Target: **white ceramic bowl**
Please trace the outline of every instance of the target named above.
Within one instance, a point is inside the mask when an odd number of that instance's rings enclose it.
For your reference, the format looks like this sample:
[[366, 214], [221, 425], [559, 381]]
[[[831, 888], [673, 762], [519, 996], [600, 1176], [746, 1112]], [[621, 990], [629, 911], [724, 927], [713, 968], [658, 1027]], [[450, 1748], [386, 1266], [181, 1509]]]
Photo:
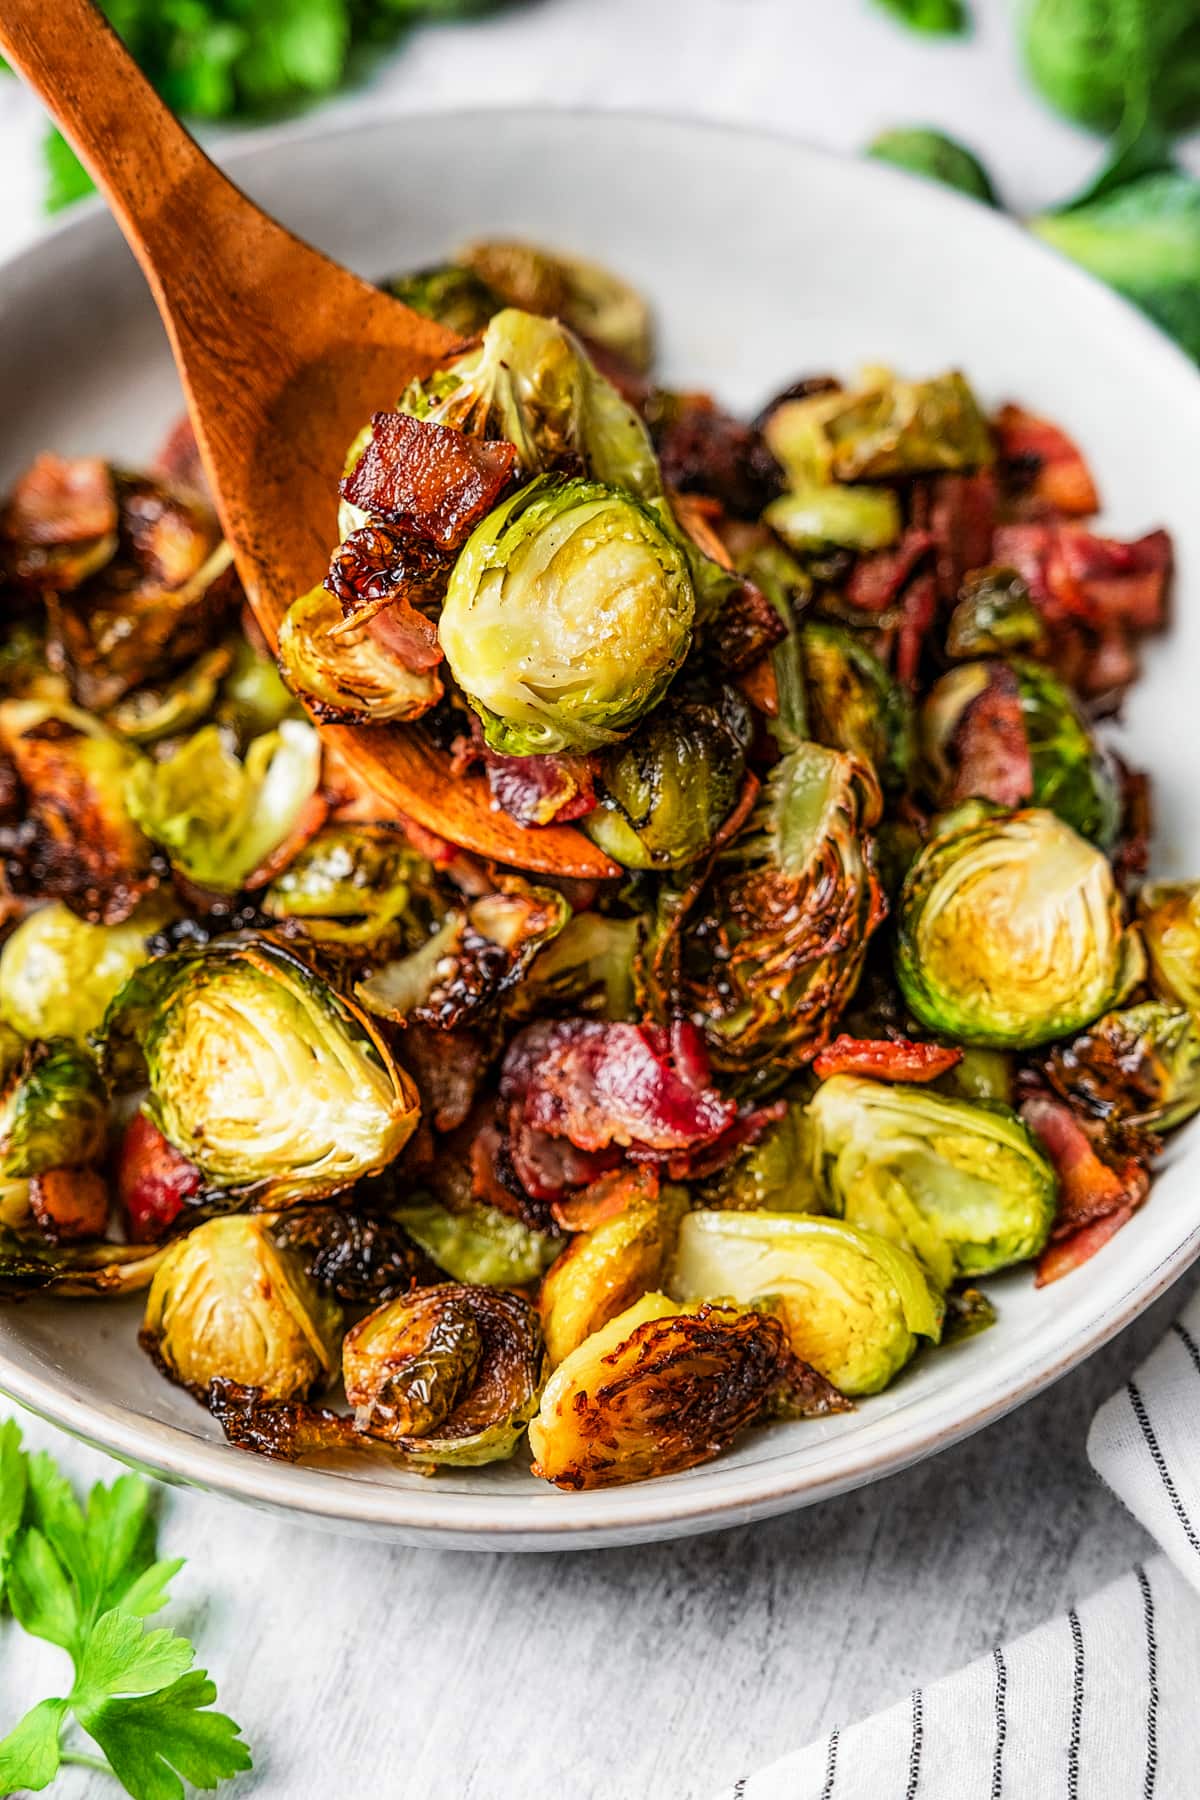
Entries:
[[[1063, 424], [1087, 451], [1118, 534], [1167, 524], [1179, 550], [1176, 620], [1128, 705], [1127, 744], [1154, 773], [1161, 873], [1200, 872], [1196, 683], [1200, 670], [1200, 516], [1194, 500], [1200, 441], [1200, 380], [1189, 362], [1134, 311], [992, 211], [873, 163], [845, 161], [772, 136], [634, 116], [478, 112], [369, 122], [333, 132], [291, 129], [259, 136], [229, 159], [247, 190], [297, 232], [370, 276], [427, 263], [470, 234], [517, 233], [605, 260], [652, 296], [662, 331], [661, 369], [668, 382], [709, 388], [736, 408], [750, 408], [798, 374], [886, 361], [915, 374], [962, 366], [989, 402], [1015, 397]], [[1200, 1250], [1200, 1135], [1185, 1133], [1156, 1182], [1150, 1203], [1086, 1269], [1039, 1293], [1023, 1271], [989, 1284], [1001, 1315], [993, 1331], [917, 1362], [890, 1390], [843, 1419], [760, 1428], [709, 1466], [635, 1486], [571, 1497], [533, 1480], [522, 1463], [425, 1479], [396, 1472], [292, 1468], [229, 1449], [199, 1406], [161, 1379], [135, 1345], [138, 1306], [41, 1301], [0, 1308], [0, 1388], [71, 1431], [161, 1475], [335, 1524], [426, 1544], [523, 1549], [627, 1543], [745, 1522], [825, 1497], [899, 1469], [997, 1418], [1080, 1361], [1155, 1298]], [[140, 277], [108, 216], [94, 204], [0, 271], [0, 489], [40, 449], [102, 452], [134, 464], [149, 452], [181, 403], [165, 342]]]

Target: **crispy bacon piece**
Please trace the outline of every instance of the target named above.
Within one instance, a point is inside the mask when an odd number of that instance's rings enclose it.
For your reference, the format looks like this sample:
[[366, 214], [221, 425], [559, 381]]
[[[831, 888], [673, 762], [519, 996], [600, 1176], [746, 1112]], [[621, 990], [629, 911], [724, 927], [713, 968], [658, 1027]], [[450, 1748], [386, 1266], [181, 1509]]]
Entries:
[[417, 1084], [424, 1112], [438, 1132], [447, 1133], [462, 1125], [469, 1115], [490, 1058], [489, 1048], [483, 1037], [469, 1029], [438, 1030], [435, 1026], [414, 1020], [407, 1023], [403, 1032], [402, 1060]]
[[177, 1218], [187, 1202], [199, 1193], [203, 1184], [200, 1170], [175, 1149], [146, 1115], [139, 1110], [124, 1131], [118, 1153], [117, 1194], [124, 1211], [130, 1237], [134, 1242], [152, 1242], [161, 1238]]
[[954, 773], [949, 791], [941, 798], [946, 806], [974, 797], [987, 799], [1006, 807], [1017, 807], [1029, 802], [1033, 792], [1033, 767], [1018, 683], [1013, 669], [1001, 661], [989, 666], [987, 685], [965, 708], [945, 753]]
[[910, 582], [903, 599], [903, 617], [897, 634], [895, 672], [898, 680], [911, 688], [916, 686], [924, 643], [936, 620], [938, 595], [935, 575], [929, 572], [920, 574]]
[[1040, 1288], [1055, 1282], [1090, 1260], [1132, 1217], [1136, 1207], [1132, 1203], [1116, 1210], [1060, 1240], [1051, 1242], [1038, 1258], [1034, 1286]]
[[724, 670], [736, 676], [754, 667], [787, 635], [787, 627], [773, 605], [752, 581], [743, 580], [737, 591], [724, 602], [712, 630], [713, 646]]
[[855, 565], [846, 588], [846, 598], [851, 605], [865, 612], [878, 613], [893, 607], [917, 566], [937, 547], [932, 531], [911, 527], [904, 534], [896, 547], [861, 557]]
[[476, 766], [483, 766], [494, 801], [520, 825], [533, 826], [568, 822], [590, 814], [597, 805], [595, 790], [597, 759], [586, 755], [505, 756], [493, 751], [484, 740], [478, 720], [472, 715], [472, 736], [456, 738], [452, 747], [452, 770], [456, 775]]
[[1019, 501], [1027, 507], [1075, 517], [1088, 517], [1099, 510], [1099, 497], [1089, 469], [1077, 446], [1058, 426], [1011, 404], [1003, 406], [992, 421], [1003, 475]]
[[436, 666], [443, 659], [434, 621], [417, 608], [441, 603], [450, 564], [442, 553], [387, 526], [371, 524], [352, 532], [335, 550], [323, 585], [341, 602], [347, 629], [365, 623], [369, 634], [404, 666], [419, 674]]
[[447, 550], [458, 549], [481, 518], [492, 508], [511, 476], [516, 459], [516, 448], [503, 440], [487, 441], [399, 413], [375, 413], [372, 422], [372, 435], [352, 471], [341, 481], [342, 496], [379, 519]]
[[782, 472], [757, 430], [724, 411], [705, 392], [653, 396], [647, 409], [665, 483], [681, 492], [698, 492], [717, 498], [730, 513], [743, 518], [758, 518], [766, 504], [782, 489]]
[[962, 1048], [898, 1039], [861, 1039], [842, 1033], [813, 1060], [813, 1070], [821, 1080], [837, 1074], [846, 1073], [896, 1082], [921, 1083], [933, 1081], [961, 1062], [963, 1054]]
[[1122, 1226], [1146, 1198], [1150, 1178], [1142, 1157], [1111, 1148], [1102, 1125], [1090, 1129], [1069, 1104], [1038, 1089], [1028, 1095], [1020, 1107], [1021, 1117], [1039, 1139], [1060, 1176], [1059, 1206], [1050, 1247], [1039, 1261], [1036, 1284], [1042, 1287], [1085, 1261]]
[[562, 1230], [570, 1232], [587, 1232], [623, 1212], [635, 1201], [657, 1199], [660, 1189], [660, 1175], [657, 1167], [651, 1163], [631, 1167], [621, 1167], [599, 1177], [580, 1192], [550, 1203], [552, 1216]]
[[52, 1244], [103, 1237], [108, 1222], [109, 1196], [106, 1181], [97, 1170], [85, 1168], [61, 1168], [44, 1172], [31, 1178], [29, 1189], [30, 1208], [41, 1232]]
[[997, 513], [998, 491], [995, 477], [990, 469], [970, 474], [946, 473], [915, 484], [913, 499], [912, 526], [927, 530], [934, 539], [938, 598], [951, 603], [957, 598], [965, 574], [989, 563]]

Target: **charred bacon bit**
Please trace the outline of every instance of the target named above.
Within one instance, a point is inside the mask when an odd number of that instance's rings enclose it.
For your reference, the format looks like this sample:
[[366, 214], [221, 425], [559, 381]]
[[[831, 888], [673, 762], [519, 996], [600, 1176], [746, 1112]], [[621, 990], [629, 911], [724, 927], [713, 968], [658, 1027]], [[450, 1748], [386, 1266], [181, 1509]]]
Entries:
[[936, 621], [938, 595], [935, 576], [930, 572], [916, 575], [905, 590], [902, 607], [902, 617], [896, 641], [895, 671], [898, 681], [911, 688], [916, 686], [924, 644]]
[[858, 558], [846, 588], [846, 599], [851, 605], [864, 612], [877, 613], [887, 611], [895, 604], [916, 568], [937, 546], [932, 531], [910, 527], [904, 534], [898, 546]]
[[712, 630], [713, 647], [723, 669], [734, 675], [739, 675], [759, 664], [768, 653], [787, 636], [787, 626], [770, 601], [751, 580], [743, 580], [736, 592], [723, 603]]
[[[746, 1106], [720, 1135], [709, 1143], [674, 1152], [666, 1158], [664, 1166], [668, 1179], [678, 1182], [699, 1181], [717, 1173], [731, 1161], [738, 1151], [757, 1141], [768, 1126], [786, 1116], [787, 1104], [783, 1101], [775, 1101], [757, 1106]], [[652, 1154], [633, 1145], [627, 1153], [631, 1160], [640, 1160]]]
[[782, 490], [783, 474], [756, 426], [747, 425], [718, 407], [710, 395], [703, 393], [661, 393], [651, 396], [646, 412], [666, 485], [680, 491], [710, 495], [735, 516], [756, 520], [766, 504]]
[[116, 489], [110, 465], [97, 458], [62, 459], [50, 453], [38, 457], [17, 485], [0, 515], [0, 563], [16, 580], [38, 587], [74, 586], [87, 566], [77, 554], [112, 537], [114, 551], [118, 517]]
[[383, 525], [367, 525], [351, 533], [335, 551], [323, 586], [340, 601], [348, 627], [365, 622], [371, 636], [404, 666], [419, 674], [438, 665], [443, 658], [434, 620], [417, 609], [422, 605], [438, 605], [443, 597], [450, 564], [441, 552]]
[[187, 1204], [199, 1195], [204, 1182], [199, 1168], [174, 1148], [146, 1114], [138, 1111], [124, 1131], [118, 1152], [117, 1194], [132, 1242], [155, 1242], [167, 1233]]
[[480, 765], [484, 770], [494, 802], [522, 826], [537, 826], [574, 821], [594, 811], [597, 805], [595, 790], [598, 760], [595, 756], [563, 754], [508, 756], [495, 752], [485, 743], [478, 719], [473, 714], [471, 737], [459, 736], [452, 745], [452, 770], [457, 775]]
[[402, 1229], [389, 1220], [367, 1217], [337, 1206], [308, 1205], [283, 1216], [273, 1233], [276, 1243], [301, 1255], [311, 1280], [347, 1304], [376, 1306], [408, 1292], [414, 1284], [437, 1279], [433, 1266]]
[[468, 1118], [492, 1052], [482, 1036], [467, 1028], [444, 1030], [414, 1019], [405, 1026], [402, 1053], [404, 1065], [418, 1085], [423, 1111], [438, 1132], [446, 1133], [457, 1129]]
[[323, 1451], [349, 1450], [360, 1451], [365, 1443], [352, 1418], [300, 1402], [265, 1400], [261, 1390], [220, 1376], [211, 1380], [205, 1399], [212, 1416], [217, 1420], [231, 1446], [281, 1460], [292, 1461]]
[[1086, 1260], [1119, 1228], [1146, 1199], [1150, 1177], [1142, 1157], [1110, 1148], [1103, 1126], [1090, 1131], [1068, 1103], [1039, 1091], [1029, 1094], [1020, 1107], [1021, 1117], [1041, 1142], [1058, 1173], [1060, 1184], [1058, 1213], [1051, 1235], [1052, 1243], [1038, 1263], [1037, 1286], [1045, 1285]]
[[107, 1226], [109, 1207], [109, 1192], [103, 1176], [96, 1170], [84, 1168], [62, 1168], [44, 1172], [31, 1178], [29, 1186], [29, 1206], [40, 1230], [51, 1243], [62, 1243], [103, 1237]]
[[1022, 504], [1076, 517], [1090, 516], [1099, 510], [1099, 497], [1088, 466], [1074, 442], [1056, 425], [1011, 404], [1003, 406], [992, 422], [1002, 472], [1010, 492]]
[[562, 1230], [569, 1232], [587, 1232], [625, 1211], [632, 1203], [657, 1199], [660, 1189], [660, 1177], [656, 1165], [645, 1164], [614, 1170], [592, 1182], [580, 1192], [562, 1200], [552, 1202], [550, 1209], [555, 1222]]
[[1005, 807], [1018, 807], [1030, 801], [1033, 793], [1033, 768], [1017, 677], [1010, 666], [998, 661], [989, 667], [987, 685], [966, 706], [945, 753], [954, 778], [944, 802], [951, 806], [969, 798], [983, 798]]
[[1134, 1204], [1122, 1207], [1061, 1239], [1048, 1245], [1037, 1261], [1034, 1285], [1037, 1289], [1051, 1284], [1080, 1267], [1108, 1243], [1129, 1221], [1136, 1209]]
[[372, 422], [372, 434], [352, 472], [341, 481], [342, 496], [374, 517], [448, 550], [458, 549], [484, 514], [491, 510], [512, 475], [517, 450], [504, 440], [484, 441], [454, 429], [425, 422], [399, 413], [375, 413]]
[[935, 1080], [962, 1061], [964, 1051], [960, 1048], [900, 1039], [860, 1039], [842, 1033], [814, 1059], [812, 1066], [815, 1074], [823, 1080], [831, 1076], [844, 1073], [906, 1083], [923, 1083]]
[[913, 499], [913, 526], [927, 530], [934, 540], [938, 598], [951, 603], [957, 598], [965, 575], [989, 563], [997, 513], [997, 485], [992, 470], [984, 470], [971, 474], [947, 473], [916, 484]]
[[1169, 533], [1160, 529], [1128, 542], [1101, 537], [1078, 525], [1067, 524], [1058, 528], [1058, 539], [1065, 580], [1074, 584], [1084, 601], [1090, 621], [1100, 629], [1117, 624], [1139, 634], [1160, 630], [1165, 625], [1167, 592], [1173, 569], [1173, 547]]

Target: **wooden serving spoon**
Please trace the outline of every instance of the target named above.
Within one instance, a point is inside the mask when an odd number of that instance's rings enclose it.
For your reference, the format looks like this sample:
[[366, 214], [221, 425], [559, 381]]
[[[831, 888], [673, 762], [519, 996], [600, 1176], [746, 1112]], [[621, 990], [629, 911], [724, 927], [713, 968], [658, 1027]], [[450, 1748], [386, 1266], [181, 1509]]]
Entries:
[[[253, 611], [273, 650], [287, 605], [322, 579], [336, 533], [337, 486], [347, 446], [372, 412], [392, 408], [409, 379], [429, 373], [455, 341], [454, 336], [316, 252], [261, 212], [212, 164], [154, 92], [91, 0], [1, 0], [0, 50], [27, 80], [62, 128], [100, 187], [147, 279], [169, 336], [215, 501]], [[451, 776], [447, 756], [418, 728], [322, 726], [336, 758], [390, 810], [487, 858], [532, 870], [582, 877], [619, 876], [620, 869], [572, 827], [523, 828], [493, 806], [482, 776]]]

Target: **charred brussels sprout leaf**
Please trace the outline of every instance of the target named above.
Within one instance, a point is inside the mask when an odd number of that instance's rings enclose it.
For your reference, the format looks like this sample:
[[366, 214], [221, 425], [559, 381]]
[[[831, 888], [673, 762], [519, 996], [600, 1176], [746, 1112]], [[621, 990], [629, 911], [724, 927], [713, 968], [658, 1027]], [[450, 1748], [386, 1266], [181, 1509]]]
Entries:
[[346, 1392], [358, 1431], [386, 1442], [419, 1464], [472, 1466], [507, 1459], [538, 1404], [543, 1378], [544, 1353], [537, 1318], [528, 1302], [519, 1295], [477, 1286], [451, 1284], [418, 1290], [373, 1312], [350, 1331], [342, 1349]]
[[1155, 1000], [1105, 1015], [1070, 1043], [1054, 1047], [1046, 1066], [1051, 1082], [1065, 1098], [1078, 1100], [1099, 1118], [1157, 1130], [1170, 1130], [1200, 1110], [1200, 1028], [1187, 1009]]
[[729, 1298], [741, 1304], [773, 1303], [786, 1327], [794, 1353], [822, 1373], [841, 1392], [851, 1397], [881, 1391], [915, 1354], [919, 1339], [940, 1340], [944, 1304], [920, 1264], [908, 1251], [876, 1233], [836, 1220], [801, 1215], [700, 1210], [688, 1214], [681, 1225], [671, 1291], [686, 1300]]
[[953, 139], [936, 130], [918, 127], [889, 129], [878, 135], [867, 148], [869, 156], [950, 187], [992, 206], [998, 205], [997, 196], [986, 170], [975, 155]]
[[809, 1107], [820, 1179], [834, 1211], [850, 1222], [894, 1240], [915, 1254], [942, 1288], [960, 1276], [979, 1276], [1036, 1256], [1046, 1243], [1055, 1215], [1058, 1186], [1054, 1170], [1017, 1114], [997, 1103], [960, 1101], [913, 1085], [893, 1085], [841, 1075], [822, 1083]]
[[30, 913], [7, 939], [0, 954], [0, 1015], [27, 1039], [69, 1038], [82, 1044], [102, 1022], [108, 1004], [133, 972], [148, 960], [146, 938], [164, 922], [164, 909], [153, 905], [118, 926], [98, 926], [79, 919], [59, 901]]
[[204, 1222], [170, 1246], [150, 1285], [140, 1342], [169, 1378], [202, 1399], [212, 1379], [222, 1377], [256, 1387], [269, 1399], [303, 1398], [335, 1373], [342, 1317], [336, 1304], [320, 1296], [295, 1253], [280, 1249], [271, 1236], [271, 1220], [263, 1216], [226, 1216]]
[[545, 1276], [538, 1300], [550, 1366], [556, 1367], [587, 1338], [663, 1281], [680, 1219], [687, 1203], [685, 1190], [668, 1189], [659, 1194], [638, 1194], [619, 1212], [588, 1230], [576, 1233]]
[[769, 503], [763, 515], [764, 520], [794, 551], [815, 552], [833, 547], [862, 552], [886, 548], [897, 540], [901, 531], [901, 516], [896, 495], [891, 489], [816, 484], [804, 482]]
[[511, 995], [510, 1006], [520, 1016], [543, 1009], [561, 1008], [618, 1021], [635, 1017], [634, 967], [644, 927], [642, 918], [619, 918], [591, 911], [574, 915], [552, 941], [539, 951], [522, 984]]
[[472, 535], [454, 567], [438, 631], [452, 673], [481, 717], [490, 748], [511, 755], [595, 750], [616, 742], [660, 700], [689, 649], [696, 601], [688, 559], [666, 519], [634, 497], [595, 481], [545, 479], [529, 484], [493, 510]]
[[304, 721], [286, 720], [275, 731], [253, 740], [241, 762], [227, 748], [219, 726], [206, 726], [164, 761], [140, 763], [127, 782], [130, 809], [147, 836], [166, 851], [174, 869], [200, 888], [217, 893], [236, 893], [303, 825], [316, 803], [321, 774], [321, 750], [316, 730]]
[[684, 1470], [710, 1459], [764, 1412], [784, 1378], [788, 1362], [785, 1334], [777, 1319], [710, 1306], [687, 1312], [660, 1293], [649, 1293], [585, 1340], [552, 1373], [529, 1431], [535, 1473], [565, 1489], [580, 1491]]
[[454, 1212], [434, 1201], [397, 1207], [391, 1216], [435, 1264], [458, 1282], [492, 1286], [525, 1286], [537, 1282], [561, 1249], [561, 1239], [550, 1233], [534, 1229], [508, 1213], [482, 1202]]
[[107, 716], [107, 723], [124, 738], [142, 748], [194, 728], [209, 715], [216, 703], [222, 677], [229, 671], [233, 660], [233, 645], [225, 644], [205, 652], [180, 674], [160, 686], [137, 688], [120, 700]]
[[442, 698], [443, 685], [435, 667], [413, 671], [371, 634], [370, 620], [344, 619], [340, 602], [321, 585], [292, 602], [279, 632], [279, 663], [289, 687], [321, 722], [372, 725], [408, 721], [422, 716]]
[[796, 487], [815, 483], [871, 481], [939, 471], [963, 471], [991, 465], [995, 453], [986, 421], [965, 378], [955, 371], [919, 383], [887, 378], [857, 393], [839, 392], [786, 401], [773, 412], [765, 430], [768, 444]]
[[49, 1245], [43, 1237], [33, 1239], [0, 1227], [0, 1296], [20, 1297], [40, 1292], [51, 1293], [60, 1298], [121, 1298], [146, 1288], [168, 1253], [164, 1246], [118, 1244], [109, 1242]]
[[279, 1248], [297, 1253], [315, 1285], [344, 1303], [378, 1305], [408, 1291], [428, 1270], [428, 1262], [407, 1232], [390, 1220], [364, 1215], [340, 1206], [305, 1205], [281, 1217], [272, 1234]]
[[1031, 809], [992, 816], [969, 816], [928, 843], [907, 875], [898, 908], [897, 974], [907, 1003], [922, 1024], [959, 1042], [993, 1048], [1031, 1048], [1081, 1028], [1129, 990], [1141, 971], [1142, 956], [1136, 934], [1126, 931], [1109, 861], [1050, 811]]
[[559, 319], [594, 345], [599, 345], [640, 373], [649, 367], [652, 345], [651, 319], [646, 302], [631, 286], [598, 263], [510, 240], [479, 240], [464, 247], [458, 257], [470, 272], [500, 296], [505, 305]]
[[957, 660], [1025, 651], [1039, 654], [1046, 644], [1046, 627], [1023, 579], [1015, 570], [991, 566], [966, 577], [947, 629], [947, 653]]
[[199, 1167], [209, 1188], [249, 1194], [262, 1205], [325, 1197], [388, 1165], [411, 1135], [419, 1114], [415, 1089], [361, 1013], [290, 952], [266, 938], [246, 935], [177, 950], [140, 970], [113, 1001], [104, 1023], [104, 1059], [115, 1080], [131, 1084], [143, 1071], [151, 1089], [146, 1110], [171, 1144]]
[[822, 1212], [824, 1203], [813, 1174], [810, 1132], [804, 1107], [796, 1102], [789, 1102], [782, 1117], [766, 1127], [761, 1136], [705, 1182], [699, 1191], [705, 1208], [737, 1211]]
[[853, 754], [872, 767], [886, 791], [904, 788], [913, 756], [914, 726], [911, 701], [907, 691], [893, 681], [879, 659], [852, 631], [814, 619], [801, 627], [800, 638], [808, 702], [809, 729], [815, 741]]
[[76, 1169], [98, 1160], [105, 1150], [108, 1133], [107, 1092], [93, 1057], [83, 1047], [64, 1039], [26, 1048], [18, 1039], [14, 1045], [6, 1034], [7, 1066], [0, 1088], [0, 1179], [27, 1177], [58, 1169]]
[[630, 739], [602, 754], [598, 785], [600, 805], [583, 820], [584, 832], [607, 854], [627, 868], [679, 867], [703, 855], [736, 805], [742, 789], [746, 754], [754, 731], [749, 707], [735, 688], [721, 687], [710, 694], [671, 696], [638, 727]]
[[321, 944], [372, 947], [397, 939], [404, 941], [423, 932], [434, 897], [433, 868], [409, 846], [399, 831], [383, 824], [353, 824], [324, 826], [297, 854], [265, 893], [261, 909], [271, 918], [299, 922], [308, 937]]
[[[1139, 923], [1149, 958], [1151, 977], [1155, 990], [1166, 999], [1178, 1002], [1200, 1017], [1200, 883], [1155, 883], [1141, 891], [1138, 904]], [[0, 957], [0, 977], [3, 973], [3, 961]]]

